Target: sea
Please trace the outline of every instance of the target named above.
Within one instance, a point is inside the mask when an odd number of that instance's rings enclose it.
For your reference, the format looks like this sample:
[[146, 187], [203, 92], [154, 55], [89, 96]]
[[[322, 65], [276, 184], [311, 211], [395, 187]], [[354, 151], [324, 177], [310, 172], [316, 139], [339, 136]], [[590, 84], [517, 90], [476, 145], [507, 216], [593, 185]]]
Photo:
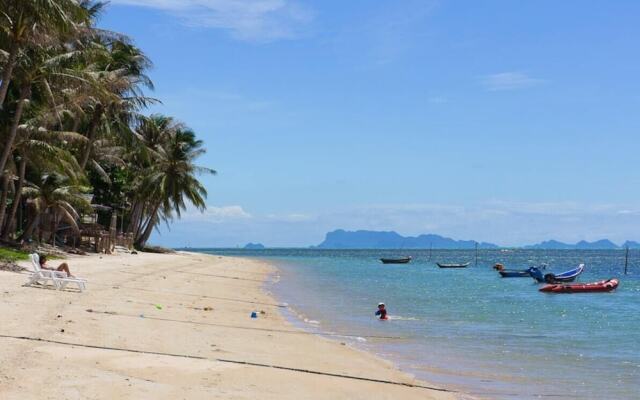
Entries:
[[[557, 399], [640, 399], [640, 250], [629, 251], [626, 275], [624, 250], [478, 250], [344, 250], [288, 249], [245, 250], [233, 249], [199, 249], [205, 253], [259, 258], [275, 264], [279, 271], [265, 287], [280, 301], [288, 304], [287, 317], [297, 326], [374, 353], [395, 363], [399, 368], [427, 381], [465, 393], [459, 397], [502, 399], [552, 398]], [[616, 278], [620, 280], [620, 287], [612, 293], [567, 294], [548, 294], [537, 291], [541, 287], [530, 278], [501, 278], [491, 266], [501, 262], [508, 270], [546, 265], [546, 272], [562, 272], [584, 263], [586, 267], [578, 282], [587, 282]], [[379, 257], [413, 256], [411, 264], [383, 265]], [[379, 302], [386, 303], [390, 319], [382, 322], [373, 316]], [[466, 269], [439, 269], [435, 263], [471, 263]]]

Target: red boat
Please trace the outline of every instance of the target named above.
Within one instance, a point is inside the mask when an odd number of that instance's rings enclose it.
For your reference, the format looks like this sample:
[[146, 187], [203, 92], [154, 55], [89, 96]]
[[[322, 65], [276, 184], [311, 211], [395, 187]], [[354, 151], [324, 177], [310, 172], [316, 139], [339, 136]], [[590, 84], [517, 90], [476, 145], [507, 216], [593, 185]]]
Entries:
[[617, 288], [620, 282], [616, 279], [610, 279], [597, 282], [581, 284], [580, 283], [568, 284], [552, 284], [546, 285], [538, 290], [542, 292], [555, 293], [577, 293], [600, 292], [608, 292]]

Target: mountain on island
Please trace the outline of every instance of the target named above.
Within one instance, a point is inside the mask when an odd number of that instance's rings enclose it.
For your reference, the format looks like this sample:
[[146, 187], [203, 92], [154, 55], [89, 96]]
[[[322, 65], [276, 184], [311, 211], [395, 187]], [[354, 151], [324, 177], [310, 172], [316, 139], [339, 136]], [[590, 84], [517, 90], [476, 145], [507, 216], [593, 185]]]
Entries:
[[[523, 247], [526, 249], [567, 250], [600, 250], [619, 249], [619, 246], [607, 239], [603, 239], [593, 242], [581, 241], [574, 244], [565, 243], [554, 240], [544, 241], [540, 243]], [[627, 241], [623, 247], [629, 243], [629, 248], [640, 248], [640, 244], [635, 242], [631, 242]], [[633, 247], [632, 245], [639, 246], [637, 247]]]
[[635, 249], [640, 249], [640, 243], [633, 241], [627, 241], [620, 247], [624, 248]]
[[265, 247], [263, 244], [259, 243], [247, 243], [243, 248], [243, 249], [252, 250], [258, 250], [265, 249]]
[[[369, 231], [365, 230], [349, 231], [339, 229], [326, 234], [325, 241], [311, 248], [324, 249], [452, 249], [475, 249], [476, 242], [472, 240], [457, 240], [434, 234], [425, 234], [413, 237], [411, 236], [405, 237], [393, 231]], [[522, 249], [568, 250], [609, 250], [622, 249], [627, 247], [631, 249], [640, 249], [640, 242], [627, 241], [620, 246], [607, 239], [590, 242], [582, 240], [574, 244], [551, 240], [541, 242], [536, 244], [523, 246]], [[497, 249], [502, 247], [491, 243], [481, 242], [477, 247], [483, 249]]]
[[[393, 231], [368, 231], [364, 230], [354, 231], [346, 231], [341, 229], [327, 233], [324, 241], [314, 248], [325, 249], [396, 249], [400, 248], [407, 249], [474, 249], [477, 243], [472, 240], [456, 240], [438, 235], [432, 234], [426, 234], [415, 237], [405, 237]], [[477, 244], [479, 248], [488, 249], [494, 249], [500, 247], [494, 244], [482, 242]]]

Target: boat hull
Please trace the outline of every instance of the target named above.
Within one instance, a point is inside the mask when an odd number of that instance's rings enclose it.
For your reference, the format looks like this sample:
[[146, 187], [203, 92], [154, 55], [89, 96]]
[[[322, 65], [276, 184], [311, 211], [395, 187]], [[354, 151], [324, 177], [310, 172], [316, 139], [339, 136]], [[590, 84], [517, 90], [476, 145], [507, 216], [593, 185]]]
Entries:
[[440, 268], [446, 269], [447, 268], [453, 269], [454, 268], [465, 268], [469, 266], [470, 264], [471, 263], [459, 264], [445, 264], [437, 263], [437, 266]]
[[504, 278], [529, 277], [531, 276], [529, 272], [529, 270], [503, 270], [498, 273]]
[[538, 290], [538, 291], [549, 293], [585, 293], [608, 292], [615, 290], [619, 286], [619, 281], [616, 279], [610, 279], [597, 282], [582, 284], [554, 284], [546, 285]]
[[408, 257], [404, 258], [381, 258], [380, 261], [384, 264], [406, 264], [410, 262], [411, 262], [411, 257]]
[[530, 276], [540, 283], [556, 284], [561, 283], [573, 282], [584, 270], [584, 264], [581, 264], [576, 268], [556, 275], [551, 273], [543, 274], [541, 270], [537, 268], [530, 268]]

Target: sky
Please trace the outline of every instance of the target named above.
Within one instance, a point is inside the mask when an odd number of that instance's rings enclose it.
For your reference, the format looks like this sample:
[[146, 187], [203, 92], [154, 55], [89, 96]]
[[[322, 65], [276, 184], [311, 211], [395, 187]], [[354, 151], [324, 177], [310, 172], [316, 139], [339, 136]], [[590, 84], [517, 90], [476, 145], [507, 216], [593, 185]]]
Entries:
[[202, 177], [209, 194], [205, 213], [188, 210], [181, 219], [155, 233], [151, 241], [165, 246], [233, 247], [255, 242], [282, 247], [320, 244], [326, 232], [336, 229], [394, 230], [407, 236], [428, 233], [514, 246], [552, 239], [570, 242], [608, 238], [616, 242], [640, 239], [640, 175], [637, 171], [640, 164], [640, 55], [638, 49], [640, 1], [559, 1], [350, 0], [112, 0], [99, 25], [130, 35], [155, 63], [150, 73], [157, 89], [151, 94], [163, 102], [151, 109], [183, 120], [204, 140], [208, 151], [198, 163], [216, 169], [219, 175]]

